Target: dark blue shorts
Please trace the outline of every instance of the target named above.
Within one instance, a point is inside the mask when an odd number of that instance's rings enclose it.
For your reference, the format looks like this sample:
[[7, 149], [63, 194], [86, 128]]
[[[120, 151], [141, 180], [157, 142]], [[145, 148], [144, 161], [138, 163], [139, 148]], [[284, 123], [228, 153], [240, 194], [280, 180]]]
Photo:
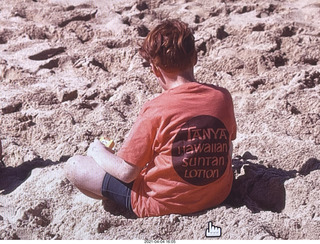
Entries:
[[129, 183], [125, 183], [121, 181], [107, 173], [106, 172], [102, 185], [102, 189], [101, 191], [103, 196], [114, 201], [114, 202], [127, 209], [131, 212], [133, 213], [132, 207], [131, 204], [131, 191], [133, 183], [133, 182]]

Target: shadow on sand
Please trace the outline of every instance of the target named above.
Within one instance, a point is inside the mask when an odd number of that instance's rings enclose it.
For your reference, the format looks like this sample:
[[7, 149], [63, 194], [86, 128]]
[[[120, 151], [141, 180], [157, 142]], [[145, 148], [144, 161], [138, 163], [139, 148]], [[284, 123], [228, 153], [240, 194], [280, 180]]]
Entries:
[[309, 158], [299, 171], [295, 170], [286, 171], [282, 169], [263, 166], [265, 165], [250, 162], [249, 160], [255, 160], [258, 158], [247, 152], [243, 156], [233, 159], [232, 163], [235, 176], [232, 189], [230, 194], [223, 204], [228, 206], [237, 208], [245, 205], [253, 212], [267, 211], [280, 212], [285, 208], [286, 193], [284, 185], [285, 181], [291, 178], [295, 178], [299, 174], [305, 176], [309, 174], [312, 171], [320, 169], [320, 161], [315, 158]]
[[5, 166], [0, 168], [0, 195], [6, 195], [11, 193], [12, 192], [22, 184], [30, 176], [33, 169], [38, 168], [42, 168], [53, 165], [56, 165], [62, 162], [67, 160], [68, 159], [63, 157], [59, 160], [61, 161], [54, 162], [50, 160], [45, 160], [41, 158], [36, 158], [30, 161], [27, 161], [16, 167], [5, 167]]

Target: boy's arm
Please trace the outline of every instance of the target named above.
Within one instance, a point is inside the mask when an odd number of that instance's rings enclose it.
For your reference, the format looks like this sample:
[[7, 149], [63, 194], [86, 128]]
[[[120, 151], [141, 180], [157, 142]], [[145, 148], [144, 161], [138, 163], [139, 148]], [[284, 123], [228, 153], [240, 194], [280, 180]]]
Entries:
[[88, 156], [92, 157], [101, 168], [116, 178], [126, 183], [129, 183], [136, 179], [142, 169], [142, 168], [136, 166], [127, 162], [121, 158], [114, 154], [112, 150], [107, 148], [97, 139], [92, 143], [90, 145], [87, 154]]

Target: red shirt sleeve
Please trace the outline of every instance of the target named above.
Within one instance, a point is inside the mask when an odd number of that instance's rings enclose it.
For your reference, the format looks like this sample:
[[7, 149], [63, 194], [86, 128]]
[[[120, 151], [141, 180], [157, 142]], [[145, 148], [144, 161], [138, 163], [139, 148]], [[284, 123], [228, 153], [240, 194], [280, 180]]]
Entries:
[[137, 166], [142, 168], [148, 163], [153, 160], [154, 155], [152, 150], [155, 137], [155, 129], [153, 123], [155, 116], [148, 115], [148, 111], [147, 106], [144, 106], [139, 115], [136, 121], [130, 131], [128, 136], [125, 140], [122, 146], [117, 155], [129, 163]]

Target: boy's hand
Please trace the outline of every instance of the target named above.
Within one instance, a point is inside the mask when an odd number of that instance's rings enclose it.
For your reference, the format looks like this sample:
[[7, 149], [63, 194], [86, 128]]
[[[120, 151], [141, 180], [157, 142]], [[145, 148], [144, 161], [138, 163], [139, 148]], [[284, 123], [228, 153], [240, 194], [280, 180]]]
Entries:
[[97, 139], [95, 139], [94, 142], [91, 143], [87, 151], [87, 156], [93, 157], [99, 153], [99, 152], [104, 151], [106, 150], [105, 146]]
[[94, 142], [91, 143], [87, 151], [87, 156], [89, 156], [93, 158], [99, 154], [99, 152], [108, 151], [112, 153], [114, 153], [114, 151], [110, 149], [105, 147], [98, 139], [95, 139]]

